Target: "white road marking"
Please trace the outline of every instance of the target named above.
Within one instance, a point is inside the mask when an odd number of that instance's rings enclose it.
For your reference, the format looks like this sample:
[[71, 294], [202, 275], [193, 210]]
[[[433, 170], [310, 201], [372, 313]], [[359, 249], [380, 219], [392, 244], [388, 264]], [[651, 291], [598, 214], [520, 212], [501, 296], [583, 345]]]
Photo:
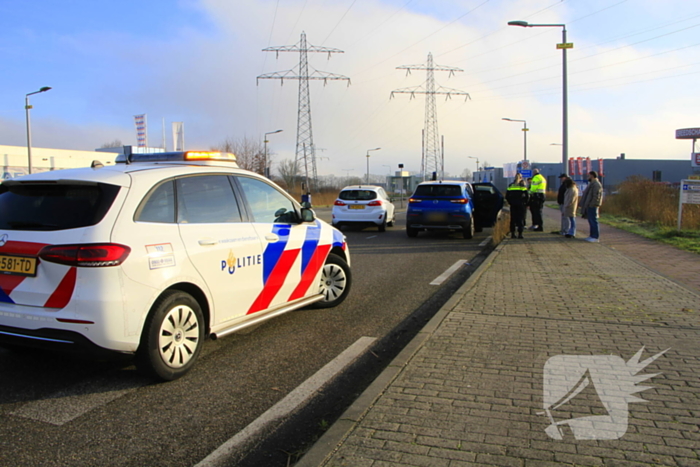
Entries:
[[378, 235], [374, 235], [372, 236], [366, 237], [366, 239], [370, 239], [378, 237], [376, 236]]
[[483, 241], [478, 245], [481, 247], [483, 247], [487, 245], [491, 240], [491, 236], [489, 236]]
[[46, 398], [25, 404], [10, 414], [16, 416], [26, 418], [59, 426], [71, 421], [98, 407], [103, 406], [139, 388], [147, 385], [143, 378], [131, 378], [120, 372], [116, 372], [116, 377], [108, 378], [101, 378], [78, 384], [48, 396]]
[[452, 275], [456, 271], [465, 264], [468, 264], [467, 260], [459, 260], [429, 284], [431, 285], [440, 285]]
[[362, 337], [344, 351], [267, 411], [246, 427], [227, 441], [201, 461], [194, 467], [211, 467], [227, 465], [227, 459], [249, 440], [259, 434], [270, 425], [283, 419], [310, 398], [365, 351], [377, 339], [370, 337]]

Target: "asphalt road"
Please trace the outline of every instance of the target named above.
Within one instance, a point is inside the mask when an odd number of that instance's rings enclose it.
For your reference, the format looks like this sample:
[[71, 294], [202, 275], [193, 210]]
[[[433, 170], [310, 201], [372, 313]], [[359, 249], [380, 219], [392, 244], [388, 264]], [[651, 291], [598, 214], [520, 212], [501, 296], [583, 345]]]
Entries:
[[[482, 249], [479, 245], [488, 235], [489, 229], [470, 240], [461, 239], [461, 234], [419, 234], [418, 238], [409, 239], [404, 230], [405, 214], [399, 213], [396, 225], [379, 234], [376, 229], [346, 230], [352, 260], [353, 286], [350, 296], [341, 306], [327, 310], [305, 309], [287, 314], [247, 332], [207, 343], [197, 365], [186, 377], [173, 382], [156, 384], [138, 375], [129, 361], [106, 363], [77, 360], [60, 355], [31, 351], [0, 350], [0, 466], [191, 466], [199, 462], [227, 440], [243, 429], [326, 364], [363, 336], [381, 339], [397, 329], [417, 309], [441, 306], [430, 301], [446, 287], [430, 284], [458, 260], [472, 261]], [[322, 208], [316, 212], [323, 220], [329, 220], [330, 210]]]

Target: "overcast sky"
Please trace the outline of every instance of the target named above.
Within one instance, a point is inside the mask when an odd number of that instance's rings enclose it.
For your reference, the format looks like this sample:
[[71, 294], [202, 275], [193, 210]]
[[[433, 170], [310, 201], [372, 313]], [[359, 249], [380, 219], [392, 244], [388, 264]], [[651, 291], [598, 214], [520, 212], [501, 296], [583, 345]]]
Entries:
[[508, 20], [567, 25], [568, 41], [575, 45], [568, 53], [570, 157], [613, 158], [624, 152], [628, 158], [690, 159], [691, 143], [674, 139], [676, 128], [700, 127], [698, 81], [700, 77], [700, 2], [685, 0], [122, 0], [30, 0], [22, 1], [0, 0], [0, 59], [0, 145], [26, 145], [24, 95], [47, 85], [54, 89], [31, 97], [33, 146], [91, 150], [116, 139], [136, 146], [133, 115], [147, 113], [149, 145], [162, 146], [164, 120], [168, 147], [172, 149], [171, 122], [183, 121], [187, 149], [207, 149], [229, 138], [263, 138], [263, 133], [283, 129], [282, 133], [268, 137], [276, 161], [295, 157], [298, 81], [261, 80], [256, 86], [256, 76], [295, 68], [300, 54], [262, 52], [265, 47], [295, 45], [305, 30], [309, 44], [343, 50], [343, 54], [308, 54], [311, 68], [350, 77], [351, 85], [343, 81], [311, 82], [312, 119], [319, 174], [364, 175], [367, 149], [383, 148], [370, 154], [371, 173], [387, 173], [403, 162], [408, 170], [420, 171], [421, 136], [425, 115], [425, 96], [391, 95], [392, 90], [424, 84], [425, 72], [397, 70], [398, 66], [423, 64], [431, 52], [436, 64], [463, 69], [453, 76], [436, 71], [436, 84], [468, 92], [472, 99], [437, 97], [439, 132], [445, 139], [445, 169], [454, 175], [476, 167], [476, 159], [497, 166], [523, 158], [523, 124], [502, 121], [506, 118], [528, 120], [528, 159], [541, 162], [560, 162], [562, 125], [562, 52], [555, 47], [562, 39], [562, 28], [526, 28], [507, 26]]

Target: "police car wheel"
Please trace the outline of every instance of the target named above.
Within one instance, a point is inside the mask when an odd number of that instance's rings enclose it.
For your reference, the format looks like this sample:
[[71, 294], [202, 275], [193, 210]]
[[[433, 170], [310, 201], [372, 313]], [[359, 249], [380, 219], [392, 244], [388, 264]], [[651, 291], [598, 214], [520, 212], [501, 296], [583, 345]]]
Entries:
[[474, 234], [474, 221], [472, 217], [470, 217], [469, 224], [469, 225], [464, 227], [463, 230], [463, 238], [468, 239], [472, 239]]
[[329, 254], [323, 267], [322, 271], [319, 291], [325, 298], [315, 303], [315, 308], [329, 308], [337, 306], [345, 300], [351, 288], [352, 278], [350, 269], [346, 262], [340, 257], [334, 254]]
[[384, 232], [386, 231], [387, 223], [385, 218], [382, 223], [378, 227], [378, 231], [380, 232]]
[[178, 291], [167, 291], [154, 304], [145, 324], [140, 345], [136, 357], [137, 367], [141, 373], [166, 381], [171, 381], [181, 377], [189, 371], [194, 364], [201, 350], [205, 336], [203, 315], [199, 304], [193, 297], [186, 293]]

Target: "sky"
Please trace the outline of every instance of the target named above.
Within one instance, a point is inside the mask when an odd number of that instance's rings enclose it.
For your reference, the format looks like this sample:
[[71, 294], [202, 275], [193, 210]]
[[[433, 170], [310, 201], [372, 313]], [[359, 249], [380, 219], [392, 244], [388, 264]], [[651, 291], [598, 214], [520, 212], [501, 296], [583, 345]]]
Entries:
[[149, 146], [162, 146], [164, 122], [167, 148], [172, 149], [171, 122], [184, 122], [186, 149], [210, 149], [229, 139], [253, 138], [262, 141], [266, 132], [284, 130], [267, 138], [274, 163], [295, 157], [299, 81], [255, 80], [260, 75], [297, 68], [299, 52], [263, 52], [264, 48], [296, 45], [304, 31], [309, 45], [343, 50], [336, 54], [308, 53], [310, 69], [347, 76], [351, 81], [310, 82], [312, 126], [319, 175], [365, 176], [369, 149], [371, 174], [388, 174], [404, 163], [405, 170], [418, 172], [421, 164], [421, 135], [425, 117], [425, 95], [391, 94], [393, 90], [424, 85], [426, 72], [414, 70], [409, 76], [400, 66], [425, 64], [430, 52], [436, 65], [460, 69], [454, 75], [436, 70], [435, 84], [469, 93], [469, 98], [436, 96], [439, 134], [444, 136], [446, 173], [457, 175], [485, 164], [496, 166], [523, 159], [523, 123], [503, 121], [503, 117], [527, 121], [527, 158], [537, 163], [562, 161], [562, 51], [555, 46], [562, 41], [562, 27], [527, 28], [508, 26], [508, 21], [523, 20], [533, 24], [566, 24], [568, 49], [569, 157], [614, 158], [625, 152], [627, 159], [690, 159], [691, 141], [675, 139], [675, 129], [700, 127], [698, 81], [700, 77], [700, 2], [685, 0], [291, 0], [25, 0], [0, 0], [0, 60], [0, 145], [26, 146], [25, 95], [47, 85], [51, 91], [31, 96], [32, 146], [89, 151], [115, 140], [136, 146], [134, 115], [147, 114]]

